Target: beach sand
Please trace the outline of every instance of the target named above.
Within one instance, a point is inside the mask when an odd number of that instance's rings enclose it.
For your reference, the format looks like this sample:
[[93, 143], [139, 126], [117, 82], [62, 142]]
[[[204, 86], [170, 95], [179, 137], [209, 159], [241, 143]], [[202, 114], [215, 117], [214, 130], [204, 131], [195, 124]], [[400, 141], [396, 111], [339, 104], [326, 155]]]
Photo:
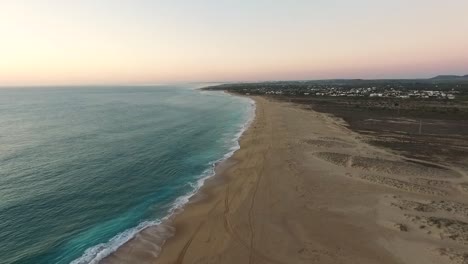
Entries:
[[[467, 176], [465, 171], [443, 165], [417, 160], [410, 161], [390, 152], [364, 143], [358, 134], [344, 127], [341, 121], [329, 115], [304, 109], [300, 106], [259, 97], [251, 97], [257, 102], [256, 118], [240, 140], [241, 148], [217, 170], [217, 176], [207, 182], [195, 199], [165, 225], [147, 229], [102, 262], [107, 263], [285, 263], [451, 263], [466, 263], [468, 239], [468, 205], [468, 188], [464, 188]], [[161, 248], [163, 240], [160, 233], [173, 234]]]

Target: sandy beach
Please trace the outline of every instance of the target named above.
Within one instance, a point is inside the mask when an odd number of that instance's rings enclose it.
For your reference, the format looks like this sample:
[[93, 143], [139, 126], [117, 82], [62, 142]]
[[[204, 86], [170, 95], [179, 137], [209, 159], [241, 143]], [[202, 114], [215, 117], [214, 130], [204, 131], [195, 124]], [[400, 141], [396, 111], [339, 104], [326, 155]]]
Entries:
[[[300, 106], [259, 97], [252, 97], [256, 102], [256, 118], [241, 140], [241, 148], [217, 170], [217, 175], [209, 181], [193, 201], [165, 225], [147, 229], [101, 263], [234, 263], [357, 263], [465, 263], [468, 246], [468, 207], [466, 203], [468, 196], [467, 173], [462, 169], [422, 160], [406, 159], [394, 153], [364, 143], [358, 134], [344, 127], [342, 121], [329, 115], [304, 109]], [[162, 233], [172, 236], [162, 246]]]

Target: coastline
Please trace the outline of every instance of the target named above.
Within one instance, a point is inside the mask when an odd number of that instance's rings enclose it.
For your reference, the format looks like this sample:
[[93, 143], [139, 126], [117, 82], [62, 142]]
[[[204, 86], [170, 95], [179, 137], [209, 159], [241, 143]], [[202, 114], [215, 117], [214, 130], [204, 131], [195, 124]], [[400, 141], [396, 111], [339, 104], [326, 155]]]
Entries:
[[[427, 239], [413, 229], [414, 219], [409, 218], [393, 205], [403, 201], [401, 197], [416, 199], [440, 197], [444, 192], [438, 188], [412, 183], [404, 177], [425, 177], [429, 174], [447, 174], [449, 178], [453, 172], [407, 163], [402, 157], [362, 142], [359, 135], [343, 126], [339, 120], [328, 115], [305, 109], [297, 105], [274, 101], [261, 97], [249, 97], [256, 101], [256, 118], [239, 140], [240, 148], [230, 158], [216, 167], [216, 175], [208, 180], [181, 212], [164, 224], [154, 228], [148, 228], [100, 263], [370, 263], [450, 263], [451, 257], [444, 251], [453, 241]], [[392, 164], [404, 167], [395, 175], [388, 175]], [[160, 233], [165, 233], [169, 238], [164, 243], [161, 239]]]
[[[258, 225], [264, 225], [263, 221], [269, 218], [266, 213], [260, 217], [256, 216], [266, 207], [257, 204], [259, 200], [269, 200], [273, 197], [260, 197], [261, 181], [267, 181], [265, 171], [280, 171], [283, 163], [291, 153], [282, 156], [276, 154], [267, 157], [272, 148], [278, 148], [282, 151], [288, 149], [287, 143], [280, 139], [276, 140], [276, 135], [265, 135], [269, 130], [280, 129], [269, 120], [274, 117], [270, 114], [265, 114], [265, 110], [269, 110], [271, 104], [278, 110], [287, 105], [282, 103], [270, 102], [263, 98], [251, 97], [257, 102], [256, 119], [240, 140], [241, 148], [217, 171], [217, 175], [200, 191], [204, 198], [194, 203], [187, 204], [183, 212], [175, 217], [172, 224], [177, 232], [166, 242], [159, 256], [155, 259], [144, 259], [144, 261], [159, 263], [309, 263], [313, 259], [323, 259], [312, 255], [310, 249], [304, 247], [309, 237], [300, 237], [303, 230], [291, 231], [288, 223], [275, 223], [280, 234], [272, 235], [264, 234], [256, 230]], [[385, 261], [380, 257], [385, 254], [387, 259], [392, 259], [386, 250], [374, 247], [366, 242], [368, 249], [366, 258], [358, 258], [347, 263], [374, 263], [375, 259], [383, 263], [395, 263], [392, 261]], [[290, 236], [297, 246], [297, 250], [289, 243], [275, 241], [284, 245], [263, 245], [263, 243], [271, 244], [271, 240], [278, 240], [286, 236]], [[298, 208], [294, 203], [298, 197], [290, 197], [291, 204], [287, 201], [281, 211], [289, 207], [298, 214], [303, 208]], [[289, 188], [280, 193], [303, 197], [304, 193], [297, 190], [301, 186], [295, 185], [292, 194]], [[292, 176], [297, 169], [293, 163], [288, 161], [287, 174]], [[274, 223], [278, 220], [284, 221], [288, 215], [278, 211], [283, 217], [276, 219], [270, 218]], [[274, 256], [274, 252], [286, 251], [282, 257]], [[309, 221], [308, 217], [298, 216], [304, 221]], [[320, 255], [330, 255], [325, 249]], [[308, 115], [313, 113], [304, 110], [302, 114]], [[368, 256], [373, 260], [369, 262], [365, 260]], [[295, 108], [288, 108], [294, 111], [299, 110]], [[270, 158], [276, 159], [272, 164]], [[273, 205], [278, 202], [269, 201]], [[279, 184], [276, 188], [283, 188]], [[266, 235], [266, 239], [259, 236]], [[266, 250], [268, 247], [274, 251]]]
[[[176, 199], [171, 209], [166, 216], [159, 220], [145, 221], [133, 228], [117, 235], [103, 246], [98, 245], [89, 249], [80, 258], [73, 261], [72, 264], [76, 264], [89, 263], [85, 260], [91, 260], [91, 263], [135, 263], [133, 262], [144, 263], [157, 258], [160, 251], [165, 242], [175, 234], [175, 230], [173, 222], [176, 217], [186, 210], [187, 206], [194, 204], [206, 199], [208, 193], [206, 189], [214, 186], [220, 184], [220, 178], [222, 173], [233, 164], [232, 157], [241, 147], [240, 143], [245, 133], [255, 121], [256, 115], [256, 101], [249, 97], [230, 93], [226, 91], [223, 91], [226, 95], [236, 97], [241, 97], [248, 100], [251, 108], [246, 121], [238, 130], [232, 141], [235, 145], [231, 147], [227, 153], [222, 157], [212, 162], [209, 167], [196, 182], [194, 190]], [[220, 93], [217, 91], [207, 91], [205, 92]], [[152, 240], [148, 245], [147, 239]], [[204, 90], [200, 87], [199, 90]]]

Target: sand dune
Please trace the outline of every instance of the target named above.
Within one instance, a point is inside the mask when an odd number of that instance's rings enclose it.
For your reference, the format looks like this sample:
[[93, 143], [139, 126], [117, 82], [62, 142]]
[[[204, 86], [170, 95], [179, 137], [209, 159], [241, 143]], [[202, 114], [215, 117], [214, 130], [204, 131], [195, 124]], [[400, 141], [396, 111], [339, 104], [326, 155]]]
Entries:
[[421, 212], [427, 213], [438, 212], [448, 213], [453, 215], [458, 216], [462, 219], [468, 219], [468, 204], [461, 203], [453, 201], [448, 201], [442, 200], [438, 201], [428, 200], [422, 200], [418, 201], [402, 199], [401, 198], [396, 201], [393, 205], [403, 210]]
[[336, 165], [342, 166], [346, 166], [359, 169], [395, 175], [415, 176], [419, 176], [441, 178], [456, 178], [461, 176], [457, 172], [447, 169], [441, 166], [426, 166], [405, 161], [392, 160], [359, 156], [354, 156], [352, 155], [334, 152], [319, 152], [315, 154], [317, 157], [330, 162]]
[[394, 188], [405, 191], [418, 193], [423, 194], [427, 194], [437, 196], [444, 196], [448, 195], [448, 192], [440, 189], [434, 188], [412, 183], [405, 181], [388, 177], [377, 175], [366, 175], [362, 174], [357, 176], [361, 179], [369, 182]]

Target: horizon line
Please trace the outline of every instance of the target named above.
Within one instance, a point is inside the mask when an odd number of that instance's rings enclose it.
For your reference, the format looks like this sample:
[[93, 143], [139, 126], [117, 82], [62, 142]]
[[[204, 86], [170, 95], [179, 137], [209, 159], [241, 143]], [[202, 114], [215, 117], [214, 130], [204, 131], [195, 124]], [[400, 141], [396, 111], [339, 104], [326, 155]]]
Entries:
[[348, 80], [378, 81], [379, 80], [430, 80], [440, 76], [468, 77], [468, 74], [464, 75], [452, 74], [441, 74], [431, 77], [415, 77], [407, 78], [409, 77], [399, 78], [333, 78], [311, 79], [288, 79], [266, 80], [244, 81], [189, 81], [185, 82], [181, 81], [168, 82], [154, 83], [86, 83], [52, 84], [24, 84], [4, 85], [0, 84], [0, 89], [5, 88], [29, 88], [52, 87], [108, 87], [115, 86], [119, 87], [138, 86], [142, 87], [149, 86], [179, 85], [190, 84], [232, 84], [236, 83], [240, 84], [245, 83], [258, 83], [281, 82], [295, 82], [318, 81]]

